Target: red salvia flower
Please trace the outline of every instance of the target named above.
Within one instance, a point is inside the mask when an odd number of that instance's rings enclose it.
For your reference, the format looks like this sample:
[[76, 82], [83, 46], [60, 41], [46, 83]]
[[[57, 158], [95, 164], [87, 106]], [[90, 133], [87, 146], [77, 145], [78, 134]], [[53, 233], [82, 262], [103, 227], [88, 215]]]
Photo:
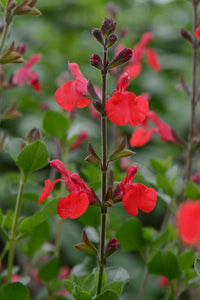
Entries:
[[64, 85], [57, 89], [54, 96], [56, 101], [61, 107], [62, 108], [68, 111], [69, 111], [73, 110], [76, 106], [77, 104], [78, 108], [81, 108], [87, 106], [90, 102], [90, 100], [84, 97], [82, 94], [87, 92], [87, 80], [82, 74], [79, 69], [78, 65], [75, 63], [69, 63], [68, 66], [75, 80], [67, 81]]
[[27, 81], [28, 84], [33, 87], [36, 92], [40, 92], [41, 91], [41, 87], [37, 73], [29, 69], [33, 66], [33, 65], [41, 59], [41, 55], [32, 55], [24, 66], [17, 71], [13, 76], [12, 81], [13, 84], [19, 86], [23, 84]]
[[143, 127], [140, 127], [136, 129], [131, 136], [130, 141], [130, 145], [133, 147], [139, 147], [143, 146], [149, 142], [152, 137], [158, 130], [157, 128], [144, 129]]
[[127, 121], [131, 126], [135, 126], [141, 123], [145, 118], [148, 111], [148, 101], [142, 96], [136, 96], [134, 93], [126, 91], [130, 81], [129, 74], [126, 72], [120, 76], [117, 86], [117, 90], [113, 94], [111, 98], [109, 98], [106, 104], [106, 110], [108, 118], [114, 123], [118, 125], [123, 126], [127, 124]]
[[88, 141], [89, 135], [86, 131], [82, 131], [78, 136], [70, 148], [70, 150], [74, 150], [79, 148], [82, 142], [86, 141], [87, 139]]
[[177, 223], [178, 233], [181, 241], [188, 246], [200, 248], [200, 200], [194, 201], [188, 200], [181, 203], [181, 204], [178, 209], [176, 217]]
[[97, 200], [96, 196], [93, 190], [80, 178], [78, 174], [70, 172], [64, 165], [61, 161], [57, 160], [50, 161], [50, 165], [59, 171], [65, 177], [63, 178], [56, 179], [52, 184], [48, 178], [45, 182], [45, 185], [38, 201], [38, 203], [43, 201], [47, 199], [51, 192], [55, 184], [60, 181], [64, 182], [70, 194], [66, 197], [61, 198], [58, 205], [57, 209], [58, 213], [61, 218], [73, 218], [71, 219], [77, 218], [83, 214], [86, 210], [89, 204]]
[[200, 24], [199, 24], [196, 29], [194, 33], [196, 37], [200, 39]]
[[130, 215], [135, 216], [138, 212], [138, 208], [144, 212], [148, 213], [153, 210], [156, 204], [157, 195], [155, 190], [152, 188], [147, 188], [144, 184], [138, 183], [132, 183], [132, 181], [139, 167], [135, 166], [130, 166], [128, 169], [127, 174], [124, 179], [123, 179], [119, 185], [117, 193], [117, 198], [122, 198], [122, 203], [126, 210]]

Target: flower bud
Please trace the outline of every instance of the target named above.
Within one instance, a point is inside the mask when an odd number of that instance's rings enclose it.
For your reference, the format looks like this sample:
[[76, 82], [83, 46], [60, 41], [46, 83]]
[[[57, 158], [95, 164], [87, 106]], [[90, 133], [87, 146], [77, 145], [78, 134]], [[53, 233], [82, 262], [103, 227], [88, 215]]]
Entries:
[[102, 71], [103, 69], [103, 64], [101, 59], [100, 56], [96, 55], [98, 54], [93, 54], [90, 58], [90, 62], [92, 66], [95, 66], [93, 67], [97, 68]]
[[34, 142], [40, 139], [41, 139], [41, 134], [39, 130], [35, 127], [33, 128], [27, 132], [26, 137], [27, 140], [29, 144]]
[[133, 54], [133, 51], [131, 49], [127, 48], [126, 48], [122, 50], [110, 63], [108, 67], [110, 69], [111, 69], [117, 66], [127, 62], [130, 60]]
[[118, 246], [119, 248], [119, 243], [117, 239], [115, 238], [111, 238], [111, 239], [108, 243], [106, 249], [105, 257], [107, 257], [114, 253], [116, 250], [117, 252]]
[[92, 34], [95, 38], [100, 44], [104, 45], [104, 40], [102, 35], [99, 29], [95, 28], [92, 29]]
[[186, 30], [185, 29], [181, 29], [180, 32], [183, 38], [184, 38], [190, 42], [193, 42], [193, 38], [191, 34], [192, 33], [190, 33]]
[[103, 36], [107, 37], [112, 33], [115, 31], [116, 27], [117, 24], [110, 18], [105, 18], [102, 24], [100, 29], [102, 34], [103, 34]]
[[109, 16], [114, 17], [118, 15], [119, 11], [119, 7], [114, 4], [116, 3], [112, 2], [108, 2], [108, 3], [105, 10], [106, 14], [111, 15]]
[[108, 48], [114, 45], [114, 44], [118, 39], [116, 34], [111, 34], [108, 39], [107, 45], [107, 49]]

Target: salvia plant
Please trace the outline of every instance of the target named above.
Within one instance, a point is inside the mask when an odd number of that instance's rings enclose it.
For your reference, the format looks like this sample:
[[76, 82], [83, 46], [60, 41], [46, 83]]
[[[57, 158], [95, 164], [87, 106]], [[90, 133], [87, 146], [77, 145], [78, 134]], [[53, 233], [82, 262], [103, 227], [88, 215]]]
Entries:
[[[190, 47], [191, 61], [191, 84], [188, 84], [185, 74], [181, 74], [177, 89], [187, 96], [190, 110], [189, 118], [184, 122], [187, 129], [187, 136], [178, 135], [177, 130], [161, 119], [148, 92], [139, 93], [134, 87], [134, 81], [143, 71], [144, 62], [152, 69], [152, 78], [155, 72], [162, 72], [162, 66], [151, 42], [155, 36], [149, 31], [143, 33], [139, 41], [130, 49], [121, 44], [121, 39], [129, 32], [125, 29], [119, 30], [116, 20], [119, 10], [115, 3], [109, 2], [105, 12], [110, 16], [103, 19], [100, 28], [96, 27], [91, 30], [94, 46], [98, 53], [88, 53], [90, 74], [96, 73], [99, 80], [97, 87], [93, 79], [83, 75], [77, 62], [72, 62], [69, 57], [68, 68], [70, 72], [61, 75], [57, 81], [58, 87], [55, 92], [53, 106], [44, 101], [40, 106], [41, 130], [36, 126], [30, 128], [23, 137], [14, 137], [9, 132], [9, 122], [14, 119], [19, 120], [22, 116], [17, 102], [4, 106], [4, 97], [29, 84], [35, 93], [41, 93], [42, 86], [38, 75], [34, 68], [42, 58], [42, 54], [33, 54], [25, 60], [27, 46], [11, 40], [15, 21], [20, 17], [40, 16], [41, 12], [36, 6], [38, 0], [0, 0], [0, 9], [2, 17], [0, 44], [0, 125], [0, 142], [2, 169], [3, 175], [3, 160], [10, 158], [14, 171], [9, 175], [15, 180], [10, 180], [7, 192], [11, 194], [9, 203], [3, 203], [0, 212], [1, 251], [0, 256], [0, 300], [19, 299], [23, 300], [36, 299], [116, 300], [121, 299], [200, 299], [200, 260], [198, 252], [200, 248], [200, 176], [198, 159], [200, 146], [199, 117], [198, 59], [200, 42], [199, 0], [191, 0], [193, 26], [191, 30], [181, 28], [180, 32], [186, 47]], [[161, 141], [172, 145], [180, 153], [179, 162], [170, 158], [151, 158], [148, 163], [136, 163], [141, 148], [154, 139], [154, 135], [159, 136]], [[156, 219], [160, 209], [163, 210], [158, 226], [148, 225], [148, 215]], [[78, 228], [78, 237], [74, 239], [74, 248], [69, 250], [68, 238], [76, 233]], [[24, 64], [16, 68], [9, 74], [11, 64]], [[95, 129], [95, 136], [91, 136], [87, 123]], [[79, 133], [74, 129], [78, 119], [81, 126]], [[132, 278], [127, 269], [134, 267]], [[25, 203], [30, 200], [35, 203], [29, 207]], [[79, 257], [74, 264], [73, 255]], [[182, 116], [177, 111], [177, 120]]]

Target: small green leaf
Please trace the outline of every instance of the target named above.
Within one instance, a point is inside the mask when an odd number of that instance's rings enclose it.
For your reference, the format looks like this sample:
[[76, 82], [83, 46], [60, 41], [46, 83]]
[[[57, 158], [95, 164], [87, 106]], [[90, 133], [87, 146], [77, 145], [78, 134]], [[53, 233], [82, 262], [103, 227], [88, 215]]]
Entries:
[[116, 237], [120, 244], [121, 249], [125, 251], [127, 251], [136, 250], [136, 251], [140, 250], [144, 247], [144, 243], [145, 241], [143, 237], [142, 229], [142, 225], [140, 221], [138, 219], [132, 218], [122, 224], [122, 225], [118, 230], [116, 234]]
[[86, 291], [81, 288], [81, 287], [76, 285], [76, 287], [75, 285], [72, 292], [72, 296], [77, 300], [92, 300], [92, 296]]
[[171, 158], [169, 157], [165, 160], [158, 159], [152, 158], [150, 160], [151, 166], [153, 167], [156, 172], [163, 174], [165, 174], [170, 165], [171, 161]]
[[57, 256], [54, 256], [54, 257], [40, 268], [39, 270], [38, 277], [45, 281], [50, 281], [54, 279], [58, 276], [59, 270], [59, 260]]
[[194, 268], [198, 276], [199, 278], [200, 276], [200, 259], [198, 258], [196, 258], [194, 264]]
[[10, 299], [18, 300], [30, 300], [29, 289], [21, 283], [19, 282], [13, 282], [15, 283], [11, 283], [4, 285], [2, 285], [0, 289], [0, 299], [3, 300], [12, 300]]
[[38, 211], [33, 215], [29, 217], [22, 221], [19, 227], [20, 232], [25, 232], [31, 230], [35, 227], [42, 223], [49, 218], [57, 214], [57, 207], [59, 199], [60, 198], [57, 198], [50, 201]]
[[108, 290], [112, 290], [113, 291], [118, 295], [120, 295], [122, 293], [123, 287], [123, 282], [121, 281], [114, 281], [112, 282], [111, 282], [105, 285], [103, 288], [102, 292], [104, 292]]
[[23, 149], [18, 156], [17, 159], [16, 163], [24, 173], [26, 177], [31, 173], [43, 167], [48, 164], [49, 153], [48, 152], [46, 145], [42, 142], [38, 140], [39, 141], [37, 141], [26, 146]]
[[107, 277], [107, 283], [115, 281], [120, 281], [124, 283], [124, 284], [128, 282], [130, 277], [129, 278], [129, 274], [124, 268], [117, 266], [115, 267], [109, 267], [105, 268], [105, 270]]
[[5, 144], [5, 150], [16, 163], [16, 161], [18, 156], [20, 152], [20, 146], [22, 139], [20, 138], [12, 138], [10, 137], [6, 139]]
[[1, 209], [0, 210], [0, 226], [1, 226], [3, 219], [3, 213]]
[[167, 229], [162, 232], [154, 242], [153, 245], [157, 247], [166, 243], [168, 243], [174, 239], [176, 235], [175, 229], [174, 228], [172, 224], [168, 224]]
[[3, 220], [2, 227], [8, 232], [11, 230], [13, 221], [14, 213], [13, 211], [9, 210], [8, 211], [4, 217]]
[[190, 199], [196, 200], [200, 198], [200, 188], [193, 182], [189, 181], [186, 186], [185, 193], [185, 197], [189, 198]]
[[43, 120], [43, 127], [46, 132], [50, 135], [58, 137], [61, 140], [66, 137], [66, 133], [69, 125], [69, 123], [65, 116], [57, 111], [49, 110], [45, 113]]
[[193, 265], [195, 260], [195, 256], [194, 251], [190, 250], [187, 250], [181, 254], [178, 258], [180, 268], [184, 270], [189, 269], [187, 268], [191, 268], [192, 264]]
[[119, 300], [119, 299], [118, 295], [113, 291], [110, 290], [106, 291], [102, 293], [93, 299], [96, 300]]
[[101, 219], [101, 215], [99, 207], [90, 205], [86, 211], [82, 216], [78, 218], [78, 220], [81, 224], [94, 227], [96, 228], [100, 225]]
[[158, 251], [155, 255], [151, 260], [148, 265], [148, 267], [149, 273], [154, 274], [161, 275], [165, 276], [170, 279], [174, 279], [179, 277], [181, 272], [179, 266], [177, 257], [171, 252], [169, 251]]
[[173, 196], [174, 192], [173, 190], [174, 184], [174, 180], [171, 180], [167, 178], [163, 175], [162, 174], [158, 174], [156, 177], [157, 184], [159, 188], [160, 188], [167, 194], [171, 196]]
[[68, 279], [64, 280], [64, 286], [67, 291], [69, 291], [69, 292], [71, 295], [74, 287], [74, 284], [72, 280], [71, 279]]

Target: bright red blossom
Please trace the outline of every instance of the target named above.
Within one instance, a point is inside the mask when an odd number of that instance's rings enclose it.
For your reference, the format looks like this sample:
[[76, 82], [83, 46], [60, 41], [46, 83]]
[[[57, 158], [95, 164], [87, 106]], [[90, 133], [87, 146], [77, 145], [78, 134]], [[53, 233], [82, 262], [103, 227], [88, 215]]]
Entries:
[[80, 108], [87, 106], [90, 102], [90, 100], [81, 95], [87, 92], [87, 80], [82, 74], [79, 69], [78, 65], [75, 63], [69, 63], [68, 66], [75, 80], [67, 81], [64, 85], [57, 89], [54, 96], [56, 101], [61, 107], [62, 108], [68, 111], [69, 111], [73, 110], [76, 106], [76, 105]]
[[17, 71], [13, 76], [12, 81], [15, 85], [19, 86], [23, 84], [27, 81], [28, 84], [33, 87], [36, 92], [40, 92], [41, 91], [41, 87], [37, 73], [29, 69], [33, 66], [33, 65], [41, 59], [41, 55], [32, 55], [24, 66]]
[[89, 135], [86, 131], [82, 131], [78, 136], [76, 140], [74, 142], [70, 148], [70, 150], [74, 150], [79, 148], [82, 142], [86, 141], [87, 139], [88, 141]]
[[136, 96], [134, 93], [126, 91], [130, 81], [129, 74], [126, 72], [120, 76], [117, 86], [117, 91], [113, 93], [112, 97], [108, 99], [106, 105], [106, 109], [107, 115], [111, 122], [118, 125], [123, 126], [127, 124], [127, 121], [131, 126], [135, 126], [141, 123], [145, 118], [148, 111], [149, 105], [148, 107], [148, 102], [144, 97], [140, 96]]
[[130, 166], [128, 169], [127, 174], [124, 179], [123, 179], [119, 185], [117, 194], [117, 198], [122, 198], [122, 203], [126, 210], [130, 215], [135, 216], [138, 212], [138, 208], [143, 211], [147, 213], [148, 213], [153, 210], [156, 204], [157, 195], [155, 190], [152, 188], [147, 188], [144, 184], [138, 183], [132, 183], [132, 181], [139, 167], [135, 166]]
[[200, 39], [200, 24], [199, 24], [196, 29], [194, 33], [196, 37]]
[[196, 201], [189, 200], [182, 202], [178, 209], [176, 217], [177, 223], [178, 233], [180, 238], [183, 243], [187, 245], [192, 247], [196, 247], [200, 250], [200, 200]]
[[73, 218], [71, 219], [77, 218], [83, 214], [86, 210], [89, 204], [97, 200], [96, 196], [93, 190], [80, 178], [78, 174], [70, 172], [71, 171], [67, 170], [62, 162], [58, 160], [50, 160], [50, 165], [58, 170], [65, 178], [60, 178], [51, 183], [49, 179], [45, 181], [45, 185], [38, 201], [39, 203], [47, 199], [51, 193], [53, 188], [56, 183], [62, 181], [66, 185], [68, 190], [70, 194], [66, 197], [61, 198], [58, 205], [57, 209], [58, 213], [61, 218]]

